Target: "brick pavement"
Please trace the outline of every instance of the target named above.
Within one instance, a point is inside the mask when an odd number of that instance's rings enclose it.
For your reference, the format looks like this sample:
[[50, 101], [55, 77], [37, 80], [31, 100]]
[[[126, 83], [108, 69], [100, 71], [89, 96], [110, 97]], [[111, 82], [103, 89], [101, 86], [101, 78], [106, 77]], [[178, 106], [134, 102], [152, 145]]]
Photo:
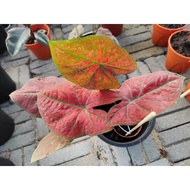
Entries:
[[[76, 139], [68, 146], [60, 150], [41, 160], [31, 164], [30, 160], [32, 153], [40, 140], [49, 132], [42, 119], [32, 117], [26, 112], [10, 101], [0, 104], [1, 109], [3, 110], [13, 118], [15, 123], [15, 130], [13, 135], [7, 143], [0, 147], [0, 157], [8, 158], [18, 166], [53, 166], [57, 165], [62, 166], [173, 166], [190, 165], [190, 131], [189, 104], [184, 98], [173, 107], [167, 110], [157, 117], [155, 127], [151, 134], [146, 140], [139, 144], [128, 148], [120, 148], [109, 145], [101, 140], [97, 137], [91, 137], [87, 136]], [[151, 39], [152, 25], [125, 24], [122, 34], [117, 37], [121, 46], [127, 50], [136, 60], [139, 68], [134, 72], [127, 76], [132, 77], [161, 70], [165, 70], [165, 56], [168, 48], [153, 46]], [[16, 82], [17, 88], [22, 87], [27, 80], [33, 77], [61, 76], [57, 70], [51, 59], [44, 61], [39, 60], [29, 51], [25, 47], [21, 52], [13, 58], [6, 52], [0, 57], [1, 65], [7, 72], [12, 79]], [[69, 34], [74, 25], [55, 24], [57, 25], [51, 25], [51, 38], [57, 40], [67, 39]], [[120, 75], [117, 79], [121, 82], [127, 79], [125, 75]], [[86, 32], [91, 30], [91, 25], [84, 25]], [[187, 70], [186, 76], [190, 75]]]

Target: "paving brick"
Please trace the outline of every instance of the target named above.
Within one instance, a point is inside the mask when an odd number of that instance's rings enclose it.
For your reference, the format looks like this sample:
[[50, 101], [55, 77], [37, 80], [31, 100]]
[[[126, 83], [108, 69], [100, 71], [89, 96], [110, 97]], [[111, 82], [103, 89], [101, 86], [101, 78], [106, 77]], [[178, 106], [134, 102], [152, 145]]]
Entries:
[[[146, 49], [143, 51], [137, 52], [130, 55], [133, 57], [137, 60], [144, 60], [152, 56], [156, 56], [164, 53], [163, 49], [159, 47], [154, 47]], [[152, 71], [152, 68], [151, 69]]]
[[137, 35], [138, 34], [147, 32], [147, 27], [141, 25], [137, 27], [133, 27], [131, 28], [126, 30], [126, 27], [125, 30], [116, 38], [120, 39], [125, 38], [123, 37]]
[[123, 26], [124, 30], [129, 30], [137, 27], [141, 25], [139, 24], [124, 24]]
[[123, 38], [120, 42], [120, 46], [124, 47], [127, 46], [140, 42], [148, 40], [151, 38], [151, 34], [150, 32], [146, 32], [146, 33], [139, 34], [134, 36], [130, 36]]
[[62, 166], [99, 166], [99, 164], [98, 159], [92, 154], [88, 154], [90, 155], [85, 155], [85, 156], [75, 159], [71, 161], [66, 162], [62, 164], [59, 165]]
[[36, 147], [35, 144], [31, 144], [33, 145], [26, 146], [23, 148], [23, 152], [24, 156], [23, 157], [24, 161], [24, 165], [27, 166], [37, 166], [37, 162], [35, 162], [31, 163], [31, 158], [34, 151]]
[[162, 159], [155, 161], [151, 163], [144, 165], [147, 166], [170, 166], [170, 165], [169, 161], [165, 158], [162, 158]]
[[125, 147], [120, 147], [110, 146], [113, 156], [113, 157], [115, 161], [116, 165], [121, 166], [129, 166], [133, 165], [131, 163], [131, 159], [127, 150]]
[[161, 131], [173, 128], [174, 127], [181, 125], [184, 123], [186, 123], [190, 121], [189, 114], [190, 113], [189, 109], [185, 109], [185, 110], [178, 111], [174, 113], [166, 115], [159, 117], [157, 117], [155, 127], [156, 130], [160, 132]]
[[63, 40], [64, 38], [61, 28], [55, 28], [54, 27], [53, 32], [57, 40]]
[[47, 128], [45, 123], [43, 119], [39, 118], [36, 118], [37, 128], [37, 136], [38, 140], [40, 140], [44, 137], [49, 133], [49, 129]]
[[183, 125], [166, 131], [162, 132], [160, 132], [158, 136], [159, 136], [159, 140], [160, 139], [163, 146], [167, 146], [181, 142], [190, 138], [190, 127], [189, 129], [190, 124], [185, 124], [187, 125]]
[[33, 131], [25, 134], [14, 136], [16, 137], [11, 137], [11, 139], [4, 144], [5, 145], [0, 146], [0, 152], [4, 152], [5, 151], [18, 149], [23, 147], [34, 143], [35, 141], [35, 132]]
[[151, 47], [155, 47], [154, 46], [152, 42], [152, 40], [147, 40], [142, 42], [141, 42], [131, 45], [124, 47], [125, 50], [130, 54], [140, 51], [145, 50], [143, 49], [147, 49]]
[[117, 75], [115, 76], [120, 84], [121, 84], [127, 79], [126, 75], [122, 74], [121, 75]]
[[190, 166], [190, 159], [186, 159], [188, 160], [184, 160], [174, 164], [174, 166]]
[[19, 112], [19, 113], [14, 119], [15, 124], [21, 123], [27, 121], [31, 119], [32, 117], [30, 114], [25, 111], [23, 111]]
[[138, 144], [130, 147], [128, 147], [129, 154], [132, 160], [132, 165], [137, 166], [143, 165], [147, 163], [144, 153], [143, 154], [142, 144]]
[[152, 72], [161, 71], [166, 70], [165, 67], [165, 56], [161, 55], [162, 56], [153, 57], [147, 58], [149, 59], [144, 60], [144, 63], [149, 67]]
[[10, 114], [20, 111], [22, 111], [22, 107], [21, 109], [18, 105], [15, 104], [14, 104], [7, 106], [2, 108], [2, 109], [5, 113]]
[[73, 144], [70, 145], [53, 153], [47, 157], [43, 159], [39, 160], [39, 165], [44, 166], [57, 165], [68, 161], [73, 160], [77, 158], [79, 158], [86, 155], [90, 154], [90, 153], [93, 149], [93, 143], [89, 138], [88, 140], [80, 142]]
[[146, 156], [147, 156], [149, 161], [152, 162], [159, 159], [161, 156], [161, 155], [152, 136], [153, 135], [149, 135], [142, 143], [142, 144], [144, 148], [144, 152], [145, 150]]
[[28, 50], [22, 49], [24, 50], [22, 50], [16, 55], [15, 56], [9, 55], [4, 58], [5, 62], [7, 62], [11, 61], [12, 62], [14, 60], [20, 59], [28, 56], [29, 54], [28, 55]]
[[29, 63], [29, 57], [25, 57], [25, 58], [18, 59], [11, 62], [12, 67], [16, 67], [22, 65], [28, 65]]
[[43, 73], [44, 73], [57, 69], [55, 65], [52, 63], [48, 63], [50, 64], [47, 64], [41, 67], [37, 68], [31, 70], [31, 73], [38, 75], [39, 75]]
[[55, 76], [59, 77], [62, 76], [58, 70], [59, 69], [57, 69], [43, 73], [37, 76], [42, 78], [50, 76]]
[[26, 133], [32, 131], [36, 130], [35, 129], [35, 126], [33, 121], [32, 120], [28, 120], [30, 121], [27, 121], [23, 123], [16, 125], [15, 124], [15, 129], [13, 135], [14, 136]]
[[23, 165], [22, 162], [22, 150], [20, 149], [18, 149], [11, 152], [10, 160], [14, 163], [15, 166], [22, 166]]
[[19, 86], [17, 87], [21, 88], [30, 78], [30, 76], [29, 67], [26, 65], [22, 65], [20, 66], [19, 67]]
[[109, 166], [115, 166], [116, 164], [113, 158], [113, 157], [112, 153], [110, 149], [110, 145], [106, 143], [96, 136], [95, 136], [93, 137], [92, 138], [94, 143], [94, 147], [95, 155], [97, 155], [99, 159], [100, 163], [100, 165]]
[[187, 159], [189, 159], [190, 157], [190, 141], [186, 141], [175, 145], [169, 146], [171, 147], [165, 148], [165, 149], [167, 153], [169, 160], [174, 163], [177, 162]]
[[150, 72], [150, 71], [147, 65], [145, 64], [144, 63], [144, 62], [137, 61], [136, 64], [137, 62], [137, 67], [139, 74], [140, 75], [149, 74]]
[[44, 66], [47, 64], [53, 63], [52, 59], [44, 60], [37, 60], [39, 59], [32, 61], [29, 66], [29, 67], [31, 70], [34, 69]]

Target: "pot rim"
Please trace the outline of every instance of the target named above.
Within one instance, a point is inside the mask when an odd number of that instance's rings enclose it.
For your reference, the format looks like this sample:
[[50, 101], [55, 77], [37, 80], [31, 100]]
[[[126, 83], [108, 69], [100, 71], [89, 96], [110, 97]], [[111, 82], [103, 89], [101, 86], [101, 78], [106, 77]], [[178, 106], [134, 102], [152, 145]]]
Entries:
[[190, 60], [190, 57], [184, 56], [180, 54], [176, 51], [174, 50], [171, 44], [171, 38], [176, 34], [183, 31], [184, 32], [190, 32], [190, 30], [186, 29], [187, 30], [183, 30], [177, 31], [172, 34], [171, 35], [168, 40], [168, 47], [170, 47], [173, 52], [180, 57], [184, 58], [185, 59]]
[[185, 28], [187, 25], [186, 23], [184, 26], [177, 28], [170, 28], [164, 27], [159, 24], [154, 24], [161, 28], [166, 30], [169, 31], [181, 30]]

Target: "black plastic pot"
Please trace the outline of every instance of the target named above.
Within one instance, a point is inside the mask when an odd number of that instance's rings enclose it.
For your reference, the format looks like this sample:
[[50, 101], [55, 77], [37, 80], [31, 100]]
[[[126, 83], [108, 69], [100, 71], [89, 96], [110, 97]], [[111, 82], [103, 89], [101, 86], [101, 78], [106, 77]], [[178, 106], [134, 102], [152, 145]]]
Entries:
[[3, 25], [0, 24], [0, 54], [6, 51], [7, 50], [5, 42], [6, 36], [7, 38], [7, 33]]
[[117, 134], [115, 129], [109, 132], [99, 135], [98, 136], [100, 139], [109, 144], [114, 146], [121, 147], [129, 147], [140, 143], [146, 139], [149, 136], [153, 129], [155, 124], [155, 118], [150, 121], [143, 124], [141, 130], [135, 136], [128, 138], [127, 136], [125, 137], [124, 138], [122, 134], [122, 136]]
[[8, 115], [3, 111], [0, 108], [0, 146], [6, 143], [11, 137], [14, 131], [15, 127], [14, 120]]
[[0, 166], [15, 166], [13, 162], [8, 159], [2, 158], [0, 156]]
[[9, 94], [16, 90], [16, 85], [15, 83], [6, 72], [1, 66], [0, 64], [0, 90], [1, 88], [0, 97], [0, 103], [2, 103], [9, 100], [10, 99]]

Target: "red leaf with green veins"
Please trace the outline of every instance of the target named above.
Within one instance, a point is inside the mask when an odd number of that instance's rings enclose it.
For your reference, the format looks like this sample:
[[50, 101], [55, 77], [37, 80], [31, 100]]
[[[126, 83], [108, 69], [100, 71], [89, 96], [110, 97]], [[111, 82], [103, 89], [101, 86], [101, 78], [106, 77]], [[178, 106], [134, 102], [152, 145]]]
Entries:
[[32, 115], [36, 117], [41, 117], [41, 116], [38, 110], [37, 101], [37, 94], [38, 94], [40, 90], [45, 89], [60, 83], [66, 81], [66, 80], [62, 78], [58, 78], [53, 76], [45, 78], [34, 78], [29, 80], [23, 87], [18, 90], [15, 91], [10, 94], [11, 99], [19, 106], [23, 109], [25, 110]]
[[90, 89], [96, 89], [100, 90], [107, 89], [114, 89], [120, 86], [118, 80], [112, 75], [117, 74], [127, 74], [133, 72], [136, 68], [136, 63], [134, 59], [122, 48], [118, 45], [110, 38], [106, 36], [89, 36], [84, 38], [68, 40], [60, 41], [49, 41], [51, 51], [53, 60], [57, 67], [59, 71], [65, 78], [78, 85]]
[[142, 119], [146, 117], [150, 112], [154, 111], [159, 114], [166, 109], [170, 107], [176, 103], [180, 95], [182, 86], [183, 78], [179, 75], [165, 71], [161, 71], [150, 74], [128, 79], [129, 80], [125, 81], [118, 91], [120, 92], [122, 99], [120, 103], [114, 106], [109, 110], [108, 115], [109, 125], [113, 127], [114, 126], [120, 124], [127, 124], [131, 125], [139, 123]]
[[104, 104], [109, 104], [118, 100], [120, 97], [118, 93], [110, 90], [98, 91], [100, 90], [90, 90], [77, 86], [70, 82], [66, 83], [62, 83], [51, 87], [46, 90], [39, 91], [38, 100], [38, 106], [40, 113], [46, 124], [49, 129], [65, 138], [72, 139], [85, 135], [95, 135], [112, 130], [107, 124], [106, 119], [107, 113], [102, 110], [92, 108]]

